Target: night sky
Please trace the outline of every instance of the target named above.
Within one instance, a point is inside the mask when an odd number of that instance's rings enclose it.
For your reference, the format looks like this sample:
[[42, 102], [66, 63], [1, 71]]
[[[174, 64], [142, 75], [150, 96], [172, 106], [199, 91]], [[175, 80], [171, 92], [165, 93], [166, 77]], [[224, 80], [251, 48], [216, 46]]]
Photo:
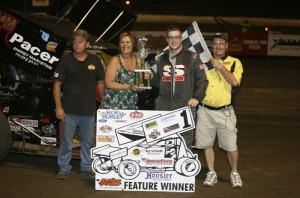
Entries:
[[[261, 0], [226, 0], [228, 1], [220, 0], [149, 0], [130, 0], [131, 4], [129, 6], [125, 4], [125, 0], [108, 0], [112, 3], [118, 6], [126, 9], [136, 14], [151, 14], [174, 15], [203, 16], [215, 16], [244, 17], [271, 18], [294, 19], [300, 19], [300, 0], [269, 1]], [[48, 12], [49, 8], [45, 7], [31, 7], [32, 1], [30, 0], [0, 0], [0, 4], [4, 5], [12, 9], [27, 11]], [[54, 2], [58, 3], [61, 7], [73, 1], [71, 0], [50, 0], [50, 5]]]
[[111, 2], [119, 6], [126, 8], [131, 11], [135, 13], [146, 14], [156, 14], [179, 15], [209, 16], [223, 16], [240, 17], [238, 16], [247, 17], [270, 18], [299, 19], [300, 19], [300, 1], [295, 0], [275, 1], [253, 0], [246, 1], [244, 0], [230, 0], [226, 1], [222, 0], [177, 0], [131, 0], [131, 6], [125, 6], [125, 0], [111, 0]]

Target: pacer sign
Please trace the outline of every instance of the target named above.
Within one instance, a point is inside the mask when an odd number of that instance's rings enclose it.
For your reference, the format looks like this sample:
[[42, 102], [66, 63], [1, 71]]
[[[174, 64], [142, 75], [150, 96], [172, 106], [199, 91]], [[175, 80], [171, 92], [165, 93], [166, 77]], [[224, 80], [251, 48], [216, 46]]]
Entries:
[[180, 133], [196, 128], [193, 118], [190, 107], [185, 107], [174, 111], [156, 111], [122, 110], [106, 110], [100, 109], [97, 113], [97, 136], [96, 147], [91, 150], [91, 156], [93, 159], [92, 167], [96, 174], [95, 185], [95, 190], [139, 191], [186, 192], [195, 192], [195, 177], [201, 169], [201, 165], [196, 154], [193, 154], [186, 146], [185, 142]]
[[0, 5], [0, 58], [10, 63], [19, 67], [24, 68], [37, 74], [41, 74], [51, 76], [63, 53], [66, 43], [66, 39], [58, 36], [49, 31], [44, 28], [39, 26], [25, 18], [17, 14], [10, 10], [5, 8]]

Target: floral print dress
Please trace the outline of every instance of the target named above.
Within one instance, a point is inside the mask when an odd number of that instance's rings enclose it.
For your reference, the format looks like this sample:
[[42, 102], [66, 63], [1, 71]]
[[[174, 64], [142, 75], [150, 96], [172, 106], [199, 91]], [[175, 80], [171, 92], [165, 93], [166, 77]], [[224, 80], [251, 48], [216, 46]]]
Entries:
[[[138, 101], [138, 95], [136, 91], [128, 90], [120, 90], [116, 91], [111, 89], [106, 88], [104, 94], [100, 108], [105, 109], [124, 109], [133, 110], [138, 109], [137, 103]], [[121, 67], [119, 71], [117, 72], [116, 79], [115, 81], [122, 84], [127, 84], [134, 83], [134, 79], [135, 73], [134, 71], [128, 71], [124, 66], [121, 61], [121, 59], [120, 54], [118, 57]], [[135, 56], [136, 62], [136, 66], [137, 64], [137, 58]]]

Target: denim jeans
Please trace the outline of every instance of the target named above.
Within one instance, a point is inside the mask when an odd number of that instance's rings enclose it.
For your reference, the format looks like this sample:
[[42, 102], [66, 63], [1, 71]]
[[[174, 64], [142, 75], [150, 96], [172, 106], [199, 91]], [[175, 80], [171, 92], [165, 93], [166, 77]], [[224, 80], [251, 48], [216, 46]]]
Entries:
[[72, 167], [70, 163], [72, 156], [72, 150], [73, 144], [72, 142], [75, 131], [78, 125], [80, 132], [80, 160], [81, 158], [80, 167], [81, 171], [88, 171], [92, 169], [91, 165], [92, 159], [90, 154], [90, 150], [95, 144], [95, 115], [88, 116], [65, 115], [64, 121], [62, 123], [62, 135], [60, 147], [58, 155], [58, 164], [61, 171], [71, 172]]

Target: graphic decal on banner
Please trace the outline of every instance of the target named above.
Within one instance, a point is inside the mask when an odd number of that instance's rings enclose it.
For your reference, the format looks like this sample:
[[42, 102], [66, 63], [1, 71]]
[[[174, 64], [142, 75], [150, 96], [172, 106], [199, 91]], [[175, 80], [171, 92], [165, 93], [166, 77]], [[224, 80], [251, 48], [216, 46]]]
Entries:
[[195, 176], [201, 171], [201, 165], [196, 154], [193, 154], [186, 146], [185, 142], [180, 133], [194, 129], [195, 125], [190, 107], [185, 107], [174, 111], [156, 111], [122, 110], [108, 110], [100, 109], [97, 113], [97, 143], [95, 148], [91, 149], [91, 156], [93, 159], [92, 167], [96, 174], [95, 185], [95, 190], [155, 191], [195, 192]]
[[[164, 137], [169, 136], [172, 134], [178, 133], [186, 131], [191, 130], [196, 127], [190, 123], [192, 121], [187, 119], [192, 117], [192, 116], [190, 111], [188, 112], [186, 110], [182, 111], [180, 108], [180, 110], [172, 112], [172, 113], [164, 115], [160, 117], [144, 122], [142, 125], [145, 132], [145, 137], [147, 142], [152, 142], [159, 138], [163, 138]], [[190, 113], [189, 117], [186, 113]]]
[[[138, 140], [143, 139], [145, 138], [145, 134], [143, 130], [141, 121], [136, 123], [135, 123], [116, 129], [116, 134], [118, 139], [119, 145], [123, 145], [127, 143], [131, 143]], [[143, 122], [146, 120], [142, 120]], [[155, 117], [157, 117], [156, 115]]]

